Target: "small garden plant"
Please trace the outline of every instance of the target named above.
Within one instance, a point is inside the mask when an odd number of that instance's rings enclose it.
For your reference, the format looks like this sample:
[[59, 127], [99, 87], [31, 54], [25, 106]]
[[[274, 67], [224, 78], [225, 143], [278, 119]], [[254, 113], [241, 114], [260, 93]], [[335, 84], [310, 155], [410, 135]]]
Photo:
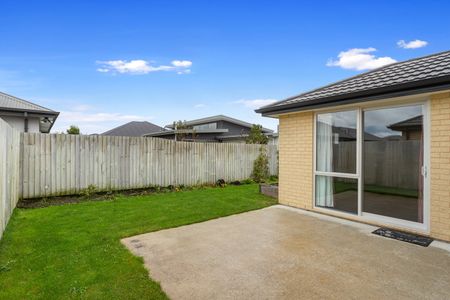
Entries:
[[251, 176], [254, 181], [258, 183], [265, 182], [269, 176], [270, 175], [269, 170], [269, 162], [267, 154], [266, 149], [265, 147], [260, 147], [258, 156], [255, 160], [254, 162], [252, 174]]

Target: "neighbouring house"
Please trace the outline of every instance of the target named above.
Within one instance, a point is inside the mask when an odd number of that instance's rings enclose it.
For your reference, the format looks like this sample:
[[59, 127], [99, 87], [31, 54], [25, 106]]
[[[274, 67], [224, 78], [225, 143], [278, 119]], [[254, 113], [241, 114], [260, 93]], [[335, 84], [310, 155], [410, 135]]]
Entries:
[[[237, 143], [244, 143], [248, 135], [253, 124], [240, 120], [223, 115], [217, 115], [209, 117], [188, 121], [186, 121], [184, 125], [188, 128], [178, 129], [172, 124], [164, 126], [169, 130], [162, 130], [158, 132], [154, 132], [144, 135], [150, 137], [156, 137], [175, 140], [203, 142]], [[261, 131], [269, 137], [269, 144], [274, 144], [277, 140], [277, 136], [271, 129], [263, 128]]]
[[57, 112], [52, 110], [19, 98], [0, 92], [0, 117], [15, 129], [22, 132], [43, 133], [49, 133], [60, 112]]
[[128, 136], [139, 137], [145, 134], [157, 132], [165, 131], [165, 129], [159, 126], [154, 124], [147, 121], [132, 121], [127, 123], [100, 134], [106, 136]]
[[400, 139], [411, 140], [420, 140], [422, 137], [423, 118], [422, 115], [419, 115], [390, 125], [388, 128], [400, 133]]
[[[450, 51], [428, 56], [388, 65], [263, 107], [255, 111], [263, 115], [279, 119], [279, 201], [283, 204], [362, 222], [423, 234], [450, 242]], [[347, 135], [340, 133], [344, 127]]]

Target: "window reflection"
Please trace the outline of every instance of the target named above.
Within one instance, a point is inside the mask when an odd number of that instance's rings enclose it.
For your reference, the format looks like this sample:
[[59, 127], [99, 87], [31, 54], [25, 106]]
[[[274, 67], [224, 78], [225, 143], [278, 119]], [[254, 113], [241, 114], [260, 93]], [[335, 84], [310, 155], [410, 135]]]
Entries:
[[364, 138], [364, 184], [363, 211], [376, 214], [417, 222], [423, 222], [423, 179], [421, 173], [421, 168], [423, 164], [423, 124], [422, 105], [373, 110], [364, 112], [364, 129], [365, 135], [369, 134], [378, 137], [376, 141]]
[[346, 111], [342, 112], [337, 112], [321, 114], [317, 115], [316, 132], [316, 141], [317, 145], [316, 160], [316, 167], [318, 171], [328, 172], [351, 173], [356, 173], [356, 150], [357, 128], [357, 111]]

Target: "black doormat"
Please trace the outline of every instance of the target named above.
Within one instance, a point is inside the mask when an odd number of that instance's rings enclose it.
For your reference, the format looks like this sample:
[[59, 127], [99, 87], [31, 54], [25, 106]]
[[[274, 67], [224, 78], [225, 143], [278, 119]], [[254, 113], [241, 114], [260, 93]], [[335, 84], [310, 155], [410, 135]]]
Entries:
[[374, 231], [371, 233], [376, 234], [385, 237], [394, 239], [414, 244], [419, 245], [424, 247], [428, 247], [433, 240], [433, 239], [423, 236], [408, 233], [399, 231], [397, 231], [385, 228], [379, 228]]

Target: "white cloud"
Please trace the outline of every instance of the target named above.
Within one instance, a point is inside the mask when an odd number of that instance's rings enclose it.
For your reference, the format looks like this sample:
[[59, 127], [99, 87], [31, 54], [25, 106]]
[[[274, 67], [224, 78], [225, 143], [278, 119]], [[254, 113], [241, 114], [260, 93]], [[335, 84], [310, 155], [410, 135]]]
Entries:
[[412, 41], [407, 42], [404, 40], [399, 40], [397, 43], [397, 44], [400, 48], [409, 49], [414, 49], [424, 47], [428, 45], [428, 42], [421, 40], [417, 39]]
[[96, 62], [102, 67], [97, 68], [97, 71], [103, 73], [117, 73], [126, 74], [124, 73], [133, 74], [147, 74], [152, 72], [165, 71], [175, 71], [179, 74], [186, 74], [190, 73], [189, 67], [192, 67], [192, 62], [187, 60], [176, 60], [172, 61], [170, 65], [153, 66], [149, 61], [139, 59], [137, 60], [120, 60], [100, 61]]
[[190, 74], [191, 72], [191, 70], [190, 69], [186, 69], [184, 70], [179, 71], [176, 73], [180, 75], [183, 74]]
[[330, 59], [326, 65], [330, 67], [335, 66], [340, 67], [345, 69], [364, 70], [369, 70], [384, 66], [390, 64], [394, 63], [397, 61], [390, 57], [377, 57], [371, 53], [376, 51], [376, 49], [371, 47], [369, 48], [355, 48], [340, 52], [338, 56], [338, 60], [334, 60]]
[[87, 110], [92, 110], [94, 107], [88, 104], [76, 104], [72, 109], [75, 111], [80, 112], [89, 111]]
[[194, 108], [202, 108], [206, 107], [206, 105], [201, 103], [199, 104], [194, 105]]
[[247, 107], [249, 108], [256, 109], [261, 107], [267, 105], [271, 104], [277, 101], [276, 99], [259, 99], [247, 100], [243, 99], [241, 100], [235, 101], [232, 103], [242, 104]]
[[171, 62], [173, 66], [178, 67], [182, 67], [187, 68], [192, 66], [192, 62], [187, 60], [175, 60]]
[[78, 126], [83, 134], [101, 133], [115, 127], [131, 121], [143, 121], [153, 119], [149, 116], [104, 112], [92, 112], [90, 106], [81, 104], [73, 108], [73, 110], [67, 111], [61, 111], [59, 116], [52, 131], [55, 132], [64, 132], [70, 125], [74, 125]]

